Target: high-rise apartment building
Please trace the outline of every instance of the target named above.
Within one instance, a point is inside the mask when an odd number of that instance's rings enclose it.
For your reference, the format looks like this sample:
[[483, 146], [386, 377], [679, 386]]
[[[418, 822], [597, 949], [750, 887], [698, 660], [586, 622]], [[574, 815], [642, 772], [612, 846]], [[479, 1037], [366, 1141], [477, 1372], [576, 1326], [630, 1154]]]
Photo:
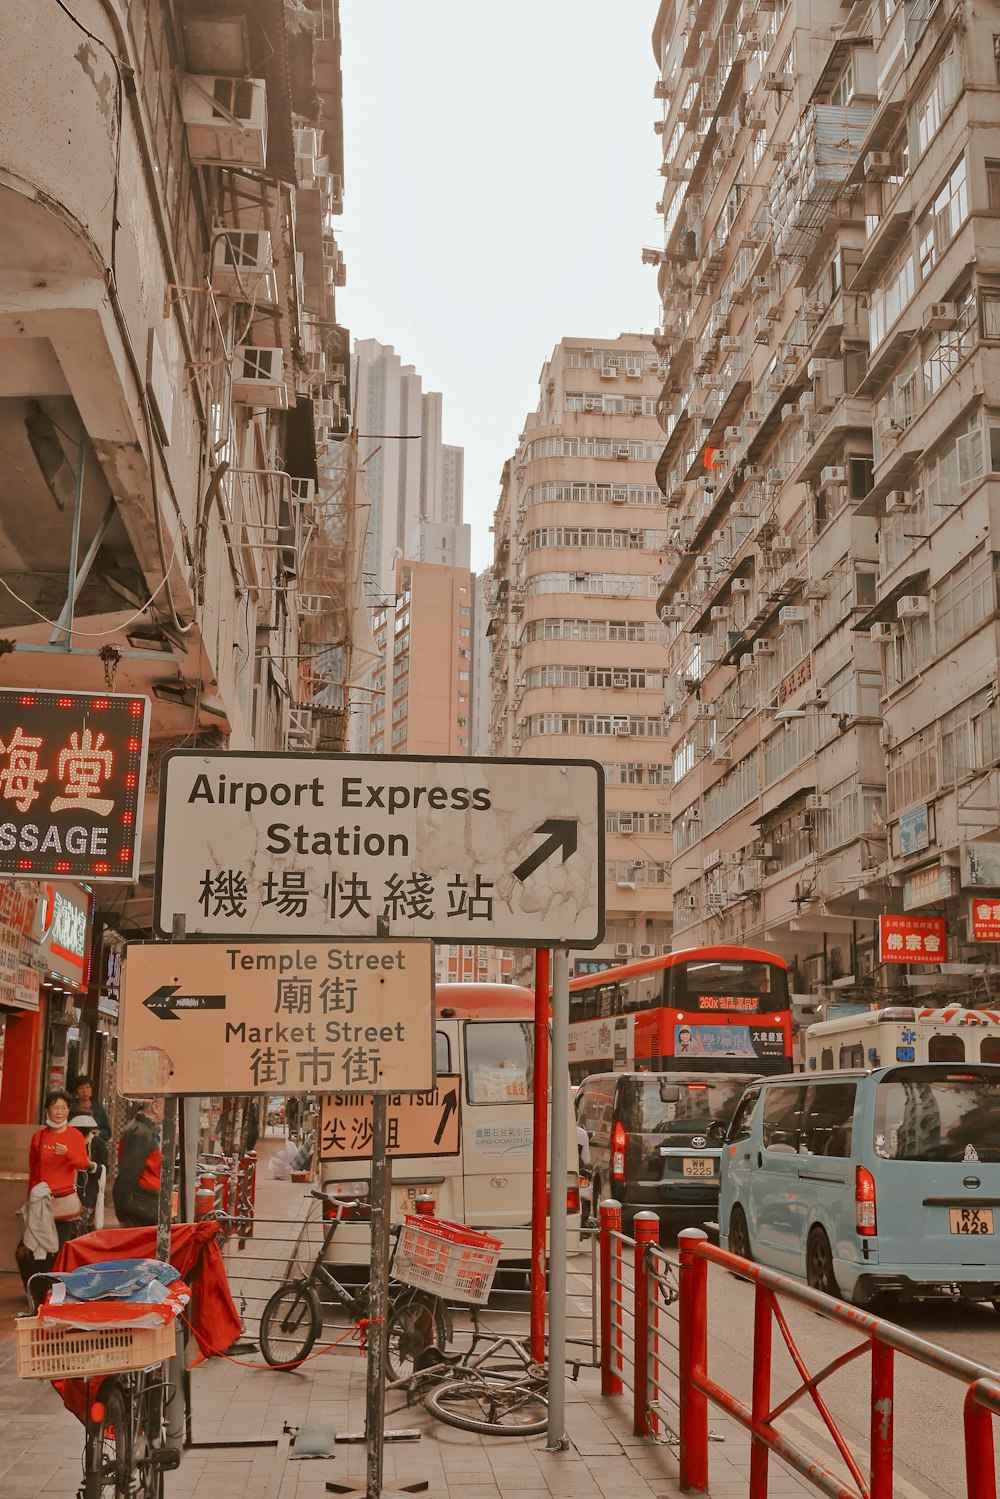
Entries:
[[975, 999], [997, 951], [989, 923], [976, 933], [976, 890], [1000, 890], [996, 478], [1000, 465], [1000, 419], [996, 418], [1000, 280], [993, 243], [1000, 188], [995, 19], [946, 1], [836, 5], [662, 4], [652, 39], [660, 70], [664, 245], [643, 255], [658, 264], [664, 323], [656, 344], [667, 365], [659, 409], [666, 441], [656, 474], [671, 513], [670, 560], [657, 606], [668, 631], [675, 932], [679, 941], [753, 939], [793, 961], [793, 988], [827, 998], [873, 1002], [889, 993]]
[[606, 943], [585, 960], [612, 960], [668, 948], [670, 940], [670, 795], [663, 706], [665, 630], [655, 616], [661, 554], [666, 538], [655, 465], [663, 440], [655, 416], [661, 381], [658, 356], [649, 337], [625, 334], [606, 341], [564, 338], [541, 369], [539, 407], [527, 418], [515, 455], [505, 465], [494, 525], [491, 742], [494, 754], [551, 759], [595, 759], [603, 765], [606, 781]]

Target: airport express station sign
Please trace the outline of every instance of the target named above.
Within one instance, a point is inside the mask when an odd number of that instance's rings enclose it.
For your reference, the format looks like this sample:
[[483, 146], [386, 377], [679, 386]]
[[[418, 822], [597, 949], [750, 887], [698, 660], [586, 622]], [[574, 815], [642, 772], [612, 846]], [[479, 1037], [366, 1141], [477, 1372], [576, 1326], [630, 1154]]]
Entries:
[[160, 777], [160, 820], [154, 919], [161, 934], [170, 935], [175, 915], [184, 916], [187, 936], [274, 938], [373, 935], [380, 929], [442, 941], [593, 947], [604, 938], [603, 771], [596, 762], [253, 753], [174, 751], [164, 757]]
[[329, 943], [199, 943], [127, 944], [124, 966], [123, 1002], [119, 1022], [119, 1087], [131, 1096], [287, 1093], [376, 1092], [434, 1088], [433, 944], [429, 940], [396, 939]]

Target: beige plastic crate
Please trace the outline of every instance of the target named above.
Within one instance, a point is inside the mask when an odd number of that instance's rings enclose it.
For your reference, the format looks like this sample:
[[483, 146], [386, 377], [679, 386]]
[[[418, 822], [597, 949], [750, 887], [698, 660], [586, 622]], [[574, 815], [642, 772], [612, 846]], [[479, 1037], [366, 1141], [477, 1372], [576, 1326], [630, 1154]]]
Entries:
[[145, 1368], [173, 1357], [176, 1345], [176, 1328], [173, 1322], [153, 1328], [123, 1327], [103, 1329], [82, 1329], [35, 1317], [22, 1317], [15, 1320], [16, 1344], [16, 1370], [18, 1377], [28, 1379], [82, 1378]]

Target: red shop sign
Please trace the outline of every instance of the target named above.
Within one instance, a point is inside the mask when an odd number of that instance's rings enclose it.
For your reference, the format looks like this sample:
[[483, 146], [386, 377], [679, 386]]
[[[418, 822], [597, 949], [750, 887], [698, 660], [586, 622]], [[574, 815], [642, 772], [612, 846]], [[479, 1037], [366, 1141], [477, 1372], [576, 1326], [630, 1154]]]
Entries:
[[946, 922], [944, 918], [907, 915], [880, 915], [879, 920], [879, 958], [882, 963], [917, 964], [935, 964], [947, 960], [947, 943]]
[[986, 942], [1000, 942], [1000, 896], [994, 897], [977, 897], [970, 900], [969, 919], [969, 936], [971, 941]]

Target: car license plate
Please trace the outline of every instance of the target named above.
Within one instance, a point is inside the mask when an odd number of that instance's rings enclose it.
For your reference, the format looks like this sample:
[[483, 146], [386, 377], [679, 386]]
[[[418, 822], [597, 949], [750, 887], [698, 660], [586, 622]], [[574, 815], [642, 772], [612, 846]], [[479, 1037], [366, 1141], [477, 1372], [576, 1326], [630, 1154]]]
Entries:
[[402, 1186], [394, 1188], [395, 1206], [396, 1213], [416, 1214], [416, 1201], [418, 1196], [429, 1196], [433, 1198], [436, 1206], [437, 1200], [437, 1195], [433, 1187], [415, 1184], [406, 1186]]
[[970, 1236], [989, 1235], [994, 1234], [993, 1213], [991, 1209], [967, 1207], [949, 1209], [951, 1233]]
[[716, 1173], [716, 1168], [714, 1160], [710, 1158], [683, 1158], [682, 1174], [686, 1177], [713, 1177]]

